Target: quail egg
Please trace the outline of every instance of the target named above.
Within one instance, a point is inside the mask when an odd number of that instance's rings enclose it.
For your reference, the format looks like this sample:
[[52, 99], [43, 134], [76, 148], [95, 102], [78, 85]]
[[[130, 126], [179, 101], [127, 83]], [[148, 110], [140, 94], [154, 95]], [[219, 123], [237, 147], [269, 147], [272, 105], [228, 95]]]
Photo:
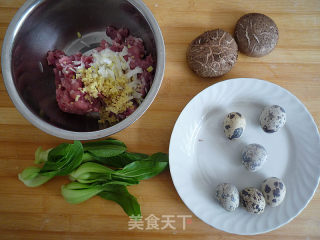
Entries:
[[244, 116], [237, 112], [232, 112], [228, 114], [227, 114], [225, 118], [224, 119], [224, 132], [227, 137], [231, 140], [233, 139], [240, 138], [246, 126], [246, 122]]
[[271, 207], [275, 207], [281, 204], [283, 201], [285, 197], [286, 193], [286, 188], [284, 182], [280, 179], [275, 177], [271, 177], [269, 178], [264, 180], [261, 185], [261, 190], [265, 198], [266, 203], [270, 205]]
[[242, 163], [250, 172], [254, 172], [260, 169], [265, 162], [267, 158], [267, 152], [263, 146], [258, 144], [249, 144], [243, 149], [242, 154]]
[[277, 105], [273, 105], [271, 106], [265, 107], [260, 116], [260, 124], [263, 130], [268, 133], [272, 133], [276, 132], [285, 125], [286, 119], [286, 114], [285, 110], [281, 107]]
[[239, 193], [237, 189], [233, 184], [227, 183], [221, 183], [223, 184], [219, 184], [216, 188], [216, 198], [221, 206], [226, 210], [231, 212], [235, 210], [239, 205]]
[[240, 200], [241, 204], [245, 207], [248, 212], [256, 214], [260, 214], [264, 212], [265, 204], [266, 206], [265, 200], [262, 193], [257, 189], [256, 188], [248, 187], [249, 188], [244, 188], [240, 193]]

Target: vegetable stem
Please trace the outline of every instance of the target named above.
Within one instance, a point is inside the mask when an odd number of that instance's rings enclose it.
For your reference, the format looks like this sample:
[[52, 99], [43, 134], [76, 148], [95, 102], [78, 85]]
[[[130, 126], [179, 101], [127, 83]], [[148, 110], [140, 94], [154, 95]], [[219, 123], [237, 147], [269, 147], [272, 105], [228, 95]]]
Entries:
[[43, 150], [42, 147], [38, 147], [35, 153], [35, 159], [34, 163], [36, 164], [40, 164], [45, 162], [48, 160], [48, 156], [49, 152], [53, 149], [51, 148], [47, 150]]
[[83, 155], [82, 160], [83, 164], [85, 162], [94, 161], [96, 158], [92, 155], [89, 153], [85, 152]]
[[56, 173], [52, 172], [48, 174], [44, 174], [40, 173], [40, 168], [36, 167], [29, 167], [25, 169], [24, 170], [24, 171], [18, 175], [19, 180], [23, 182], [26, 186], [31, 187], [37, 187], [45, 183], [51, 179], [56, 175], [54, 174]]

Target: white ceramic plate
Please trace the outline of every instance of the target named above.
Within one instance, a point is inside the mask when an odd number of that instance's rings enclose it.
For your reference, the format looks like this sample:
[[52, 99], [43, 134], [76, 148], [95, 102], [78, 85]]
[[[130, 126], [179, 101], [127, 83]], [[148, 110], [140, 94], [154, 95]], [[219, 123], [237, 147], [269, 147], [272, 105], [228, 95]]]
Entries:
[[[244, 235], [259, 234], [273, 230], [289, 222], [301, 212], [312, 198], [318, 185], [320, 176], [320, 139], [317, 127], [312, 117], [306, 108], [296, 97], [286, 90], [276, 85], [266, 81], [246, 78], [239, 78], [225, 81], [215, 84], [202, 91], [188, 103], [180, 115], [176, 123], [171, 137], [169, 153], [171, 175], [178, 193], [184, 202], [195, 215], [208, 224], [216, 228], [227, 232]], [[258, 188], [264, 179], [273, 176], [283, 179], [287, 188], [287, 193], [284, 202], [276, 208], [266, 207], [264, 213], [260, 215], [254, 215], [247, 212], [241, 207], [231, 213], [224, 210], [215, 199], [215, 189], [217, 184], [225, 182], [234, 183], [239, 190], [250, 186]], [[277, 132], [272, 134], [265, 133], [260, 127], [258, 119], [264, 107], [273, 104], [281, 105], [287, 112], [287, 121], [285, 126]], [[249, 143], [258, 143], [264, 146], [268, 153], [268, 160], [259, 171], [252, 173], [242, 166], [240, 158], [242, 148]], [[223, 130], [223, 119], [226, 114], [235, 111], [240, 112], [245, 116], [247, 124], [245, 131], [240, 139], [230, 141], [225, 136]]]

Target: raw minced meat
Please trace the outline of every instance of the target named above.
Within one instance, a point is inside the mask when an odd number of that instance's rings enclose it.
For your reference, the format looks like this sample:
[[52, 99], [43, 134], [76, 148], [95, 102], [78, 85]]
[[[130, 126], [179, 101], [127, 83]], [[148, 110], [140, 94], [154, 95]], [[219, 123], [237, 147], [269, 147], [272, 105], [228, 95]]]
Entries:
[[82, 115], [93, 112], [100, 112], [101, 122], [106, 122], [113, 124], [127, 117], [137, 108], [144, 98], [151, 86], [154, 75], [154, 61], [151, 55], [146, 55], [144, 44], [142, 39], [129, 35], [129, 30], [124, 28], [118, 29], [111, 27], [107, 27], [106, 34], [112, 39], [112, 43], [102, 40], [99, 47], [93, 50], [89, 56], [79, 53], [68, 57], [63, 51], [57, 50], [48, 52], [47, 60], [49, 65], [54, 66], [55, 81], [56, 89], [56, 98], [60, 109], [65, 112]]

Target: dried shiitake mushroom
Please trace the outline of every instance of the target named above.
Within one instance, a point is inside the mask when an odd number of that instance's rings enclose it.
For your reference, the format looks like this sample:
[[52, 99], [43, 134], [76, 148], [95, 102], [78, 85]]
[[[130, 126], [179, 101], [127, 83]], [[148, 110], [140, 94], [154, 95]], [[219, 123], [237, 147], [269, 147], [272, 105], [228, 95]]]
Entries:
[[238, 21], [236, 25], [234, 35], [240, 51], [245, 54], [249, 56], [256, 57], [261, 57], [266, 55], [272, 51], [275, 47], [277, 43], [279, 36], [278, 29], [274, 21], [269, 17], [263, 14], [257, 13], [250, 13], [241, 17]]
[[199, 36], [191, 42], [187, 51], [187, 62], [189, 66], [198, 76], [203, 77], [216, 77], [221, 76], [226, 73], [230, 71], [237, 59], [238, 54], [237, 52], [238, 48], [236, 43], [233, 37], [227, 32], [223, 30], [219, 29], [215, 29], [204, 33]]

